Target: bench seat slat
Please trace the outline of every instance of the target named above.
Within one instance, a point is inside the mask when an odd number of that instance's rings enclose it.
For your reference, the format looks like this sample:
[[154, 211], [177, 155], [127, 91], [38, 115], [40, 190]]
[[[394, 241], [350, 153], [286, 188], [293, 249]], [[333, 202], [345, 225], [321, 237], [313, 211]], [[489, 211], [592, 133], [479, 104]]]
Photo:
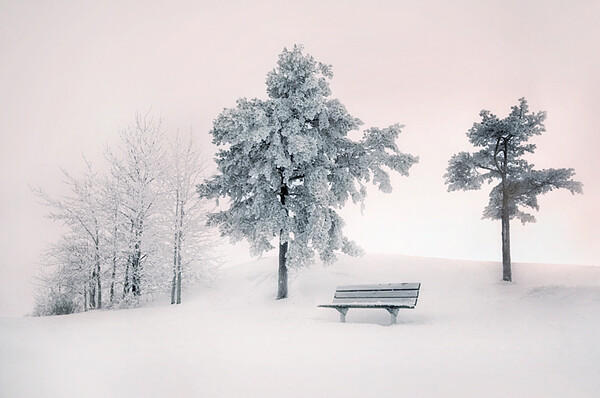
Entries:
[[419, 294], [419, 290], [402, 290], [400, 291], [336, 291], [334, 298], [396, 298], [417, 298]]
[[341, 298], [343, 299], [333, 298], [333, 304], [344, 303], [344, 304], [349, 303], [387, 303], [401, 305], [415, 305], [418, 299], [414, 298]]
[[319, 307], [332, 308], [400, 308], [411, 309], [415, 308], [415, 305], [400, 305], [397, 303], [385, 303], [372, 303], [371, 304], [365, 303], [345, 303], [327, 304], [319, 305]]

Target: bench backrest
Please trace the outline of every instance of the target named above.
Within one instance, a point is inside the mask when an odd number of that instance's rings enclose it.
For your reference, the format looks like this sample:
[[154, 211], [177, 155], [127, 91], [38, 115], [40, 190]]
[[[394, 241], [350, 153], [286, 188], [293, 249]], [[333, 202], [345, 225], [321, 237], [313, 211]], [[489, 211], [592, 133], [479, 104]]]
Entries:
[[416, 306], [419, 294], [420, 283], [391, 283], [387, 284], [355, 285], [338, 286], [335, 293], [333, 301], [334, 304], [345, 303], [388, 303], [397, 305]]

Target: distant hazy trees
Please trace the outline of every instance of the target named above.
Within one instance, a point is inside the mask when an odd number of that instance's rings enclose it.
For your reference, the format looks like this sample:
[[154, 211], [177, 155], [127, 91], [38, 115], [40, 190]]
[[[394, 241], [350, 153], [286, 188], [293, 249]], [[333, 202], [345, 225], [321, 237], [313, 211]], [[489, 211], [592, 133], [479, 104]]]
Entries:
[[61, 289], [63, 294], [69, 292], [73, 294], [80, 293], [83, 299], [83, 308], [102, 308], [102, 254], [101, 250], [102, 202], [100, 194], [98, 176], [93, 172], [90, 164], [86, 160], [86, 168], [82, 178], [76, 178], [63, 171], [64, 181], [69, 187], [71, 194], [61, 199], [53, 199], [40, 190], [36, 192], [43, 203], [51, 209], [48, 215], [50, 219], [63, 222], [68, 231], [57, 242], [49, 246], [46, 255], [46, 260], [57, 267], [56, 274], [49, 282], [54, 288]]
[[218, 259], [214, 250], [216, 231], [206, 226], [208, 212], [206, 200], [200, 200], [196, 191], [196, 187], [202, 180], [202, 174], [205, 168], [196, 144], [191, 134], [186, 137], [177, 134], [174, 140], [170, 141], [166, 164], [163, 177], [163, 208], [167, 211], [161, 212], [162, 224], [166, 226], [167, 234], [171, 239], [172, 269], [171, 294], [171, 304], [181, 304], [182, 274], [188, 275], [188, 279], [202, 277], [197, 273], [203, 270], [194, 265], [198, 264], [213, 265], [218, 263]]
[[109, 173], [100, 176], [86, 160], [86, 170], [80, 179], [64, 173], [70, 194], [58, 199], [53, 198], [40, 189], [36, 190], [41, 202], [49, 208], [48, 218], [64, 223], [65, 231], [58, 241], [48, 246], [44, 259], [47, 268], [40, 279], [35, 312], [41, 315], [74, 310], [85, 310], [97, 308], [134, 305], [142, 298], [160, 292], [171, 292], [173, 303], [181, 303], [182, 280], [191, 283], [208, 276], [217, 263], [215, 235], [206, 225], [204, 204], [195, 192], [195, 187], [200, 181], [204, 166], [197, 146], [190, 135], [185, 141], [178, 135], [172, 142], [166, 138], [159, 123], [138, 115], [134, 124], [122, 132], [120, 146], [105, 153], [109, 164]]
[[481, 122], [476, 122], [467, 134], [469, 141], [476, 147], [481, 147], [479, 151], [471, 153], [463, 152], [453, 155], [449, 162], [445, 178], [449, 191], [462, 190], [478, 190], [485, 182], [500, 181], [491, 190], [489, 203], [484, 211], [483, 218], [500, 219], [502, 226], [502, 244], [503, 280], [512, 281], [510, 249], [510, 219], [517, 218], [523, 223], [536, 221], [532, 214], [525, 212], [523, 208], [538, 210], [537, 196], [559, 188], [567, 189], [572, 193], [582, 193], [582, 184], [572, 179], [574, 169], [554, 169], [534, 170], [534, 166], [524, 159], [523, 155], [534, 152], [536, 145], [527, 142], [532, 137], [545, 131], [544, 121], [547, 117], [545, 112], [530, 112], [526, 100], [521, 98], [518, 105], [512, 107], [511, 113], [505, 119], [500, 119], [489, 111], [485, 110], [480, 111]]
[[340, 100], [330, 98], [331, 92], [328, 81], [333, 75], [330, 66], [317, 62], [309, 55], [303, 55], [301, 47], [296, 46], [290, 51], [284, 49], [274, 70], [267, 75], [268, 100], [252, 99], [238, 99], [236, 107], [224, 110], [215, 120], [212, 132], [215, 144], [221, 147], [217, 155], [218, 173], [199, 187], [199, 193], [206, 198], [226, 197], [231, 201], [228, 209], [212, 213], [209, 218], [210, 225], [219, 226], [223, 235], [228, 235], [234, 240], [247, 239], [254, 254], [259, 254], [274, 248], [272, 241], [278, 237], [279, 258], [278, 299], [287, 297], [287, 267], [309, 264], [317, 253], [324, 262], [333, 261], [336, 250], [353, 255], [360, 252], [357, 246], [346, 238], [342, 231], [344, 222], [337, 212], [350, 198], [354, 203], [363, 201], [366, 195], [365, 184], [371, 181], [386, 193], [391, 191], [389, 170], [405, 175], [418, 158], [401, 152], [395, 142], [402, 128], [397, 124], [384, 129], [368, 128], [359, 142], [348, 138], [348, 132], [358, 129], [362, 122], [349, 114]]
[[160, 274], [164, 272], [161, 262], [159, 248], [163, 238], [160, 233], [157, 217], [160, 210], [161, 180], [164, 174], [164, 160], [163, 135], [159, 125], [137, 115], [134, 125], [121, 132], [121, 145], [116, 152], [109, 151], [107, 157], [110, 163], [114, 189], [119, 198], [119, 224], [123, 232], [124, 246], [123, 297], [139, 297], [145, 288], [151, 291], [156, 290], [155, 282], [162, 279]]

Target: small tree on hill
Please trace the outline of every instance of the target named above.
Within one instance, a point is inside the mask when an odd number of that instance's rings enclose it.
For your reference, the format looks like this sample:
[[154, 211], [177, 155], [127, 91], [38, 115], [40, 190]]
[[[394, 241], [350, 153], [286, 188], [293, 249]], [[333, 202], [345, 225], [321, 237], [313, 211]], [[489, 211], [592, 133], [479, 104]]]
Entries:
[[483, 218], [500, 219], [502, 223], [502, 244], [503, 280], [512, 281], [510, 249], [510, 219], [517, 218], [524, 224], [528, 222], [535, 222], [535, 216], [524, 211], [523, 207], [538, 210], [537, 196], [559, 188], [567, 189], [573, 194], [582, 192], [582, 184], [570, 178], [575, 174], [573, 169], [555, 169], [533, 170], [534, 165], [527, 162], [522, 156], [535, 151], [537, 145], [528, 143], [529, 138], [545, 131], [544, 121], [546, 117], [546, 112], [530, 113], [526, 100], [521, 98], [518, 105], [513, 107], [508, 117], [501, 119], [486, 110], [480, 111], [481, 122], [474, 124], [467, 134], [469, 140], [474, 146], [483, 148], [474, 153], [462, 152], [451, 156], [445, 177], [449, 191], [480, 189], [485, 181], [489, 183], [497, 179], [499, 183], [490, 191], [490, 201], [483, 214]]
[[365, 131], [362, 139], [356, 143], [346, 136], [362, 124], [360, 120], [351, 116], [339, 100], [327, 98], [332, 94], [327, 80], [333, 78], [331, 67], [317, 62], [309, 55], [303, 55], [301, 47], [296, 46], [289, 52], [286, 48], [279, 57], [277, 68], [266, 75], [269, 100], [251, 99], [239, 99], [235, 108], [224, 110], [215, 120], [212, 132], [215, 144], [221, 147], [217, 155], [218, 174], [197, 187], [201, 196], [209, 198], [229, 197], [230, 203], [228, 210], [215, 212], [209, 216], [209, 223], [219, 226], [223, 235], [229, 235], [235, 241], [248, 239], [253, 254], [257, 255], [274, 248], [271, 242], [275, 236], [279, 237], [279, 257], [278, 300], [287, 297], [287, 266], [298, 266], [312, 262], [316, 251], [324, 262], [335, 260], [335, 250], [356, 256], [361, 250], [342, 234], [343, 221], [336, 211], [351, 198], [354, 203], [362, 202], [366, 195], [365, 183], [371, 181], [386, 193], [392, 190], [387, 169], [407, 176], [409, 168], [418, 161], [417, 157], [400, 152], [395, 142], [402, 128], [397, 124], [384, 129], [372, 128]]

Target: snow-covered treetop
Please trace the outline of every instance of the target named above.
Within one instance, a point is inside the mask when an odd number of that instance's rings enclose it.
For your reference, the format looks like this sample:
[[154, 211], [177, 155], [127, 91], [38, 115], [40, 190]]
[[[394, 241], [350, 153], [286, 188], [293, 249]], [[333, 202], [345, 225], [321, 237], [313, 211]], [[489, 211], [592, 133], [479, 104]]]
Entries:
[[362, 122], [349, 114], [339, 99], [329, 99], [331, 92], [328, 81], [333, 76], [331, 67], [315, 61], [312, 56], [303, 54], [301, 46], [294, 46], [293, 50], [284, 49], [274, 70], [268, 73], [267, 80], [268, 99], [238, 99], [236, 107], [224, 110], [215, 120], [212, 132], [215, 144], [221, 147], [217, 155], [218, 174], [199, 186], [199, 193], [206, 198], [228, 197], [231, 201], [229, 209], [213, 214], [209, 222], [219, 225], [223, 234], [231, 236], [233, 240], [248, 239], [255, 255], [271, 249], [273, 237], [279, 235], [292, 244], [287, 256], [291, 263], [302, 264], [312, 260], [314, 250], [326, 261], [333, 260], [333, 250], [356, 252], [356, 247], [343, 236], [341, 229], [343, 222], [334, 210], [341, 207], [351, 198], [355, 203], [363, 201], [366, 195], [365, 183], [371, 181], [385, 192], [391, 191], [388, 170], [394, 170], [406, 176], [410, 167], [418, 161], [417, 157], [400, 152], [395, 142], [402, 127], [397, 124], [384, 129], [372, 128], [365, 131], [359, 143], [348, 138], [348, 132], [358, 129]]
[[266, 81], [267, 87], [267, 92], [270, 98], [289, 98], [300, 97], [298, 98], [321, 96], [328, 97], [331, 93], [327, 80], [333, 78], [332, 66], [323, 64], [315, 61], [313, 57], [302, 53], [303, 47], [296, 44], [291, 52], [285, 48], [279, 56], [277, 68], [268, 73]]
[[521, 157], [527, 153], [534, 153], [536, 145], [528, 142], [530, 138], [545, 131], [546, 112], [530, 112], [526, 99], [521, 97], [518, 105], [512, 107], [509, 115], [502, 120], [487, 110], [480, 111], [481, 121], [475, 123], [467, 133], [468, 140], [476, 147], [483, 148], [476, 152], [461, 152], [451, 157], [445, 178], [449, 191], [480, 189], [485, 182], [491, 183], [495, 179], [502, 181], [490, 191], [490, 201], [484, 212], [484, 218], [501, 219], [503, 191], [508, 195], [508, 206], [510, 218], [519, 218], [523, 223], [536, 221], [534, 216], [523, 211], [522, 206], [538, 210], [537, 195], [559, 188], [567, 189], [572, 193], [582, 193], [582, 184], [570, 178], [575, 174], [573, 169], [558, 169], [534, 170], [534, 165]]

